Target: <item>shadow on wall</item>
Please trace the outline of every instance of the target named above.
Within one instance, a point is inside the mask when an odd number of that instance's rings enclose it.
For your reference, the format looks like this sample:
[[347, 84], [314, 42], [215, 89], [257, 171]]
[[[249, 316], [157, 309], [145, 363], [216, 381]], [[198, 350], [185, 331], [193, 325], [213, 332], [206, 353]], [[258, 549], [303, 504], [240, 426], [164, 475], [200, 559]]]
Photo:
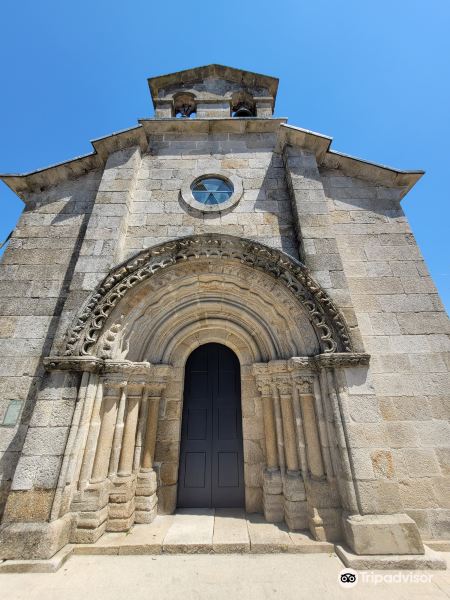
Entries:
[[[0, 474], [2, 478], [0, 482], [0, 520], [3, 515], [5, 506], [31, 419], [35, 404], [38, 391], [46, 381], [47, 375], [42, 363], [43, 359], [50, 353], [65, 302], [68, 296], [71, 283], [93, 206], [92, 202], [83, 202], [81, 208], [77, 199], [77, 213], [72, 212], [71, 202], [67, 203], [54, 217], [51, 221], [51, 225], [62, 224], [81, 212], [82, 219], [77, 236], [74, 241], [74, 250], [62, 281], [58, 298], [55, 304], [51, 320], [42, 344], [37, 371], [33, 373], [25, 373], [21, 376], [30, 376], [32, 381], [20, 412], [19, 421], [9, 426], [0, 426], [0, 435], [6, 429], [15, 428], [14, 434], [5, 448], [1, 447], [0, 464]], [[31, 213], [39, 209], [39, 205], [30, 205], [25, 208], [24, 214]], [[60, 201], [60, 196], [45, 201], [47, 206]], [[14, 251], [13, 245], [16, 238], [10, 239], [11, 251]]]

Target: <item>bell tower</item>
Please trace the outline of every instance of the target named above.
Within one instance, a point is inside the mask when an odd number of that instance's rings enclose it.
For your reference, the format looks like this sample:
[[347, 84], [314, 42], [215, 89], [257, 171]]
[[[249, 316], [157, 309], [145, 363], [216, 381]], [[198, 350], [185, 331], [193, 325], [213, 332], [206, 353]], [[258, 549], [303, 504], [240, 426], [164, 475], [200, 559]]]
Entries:
[[204, 119], [245, 118], [271, 118], [273, 115], [278, 85], [278, 79], [272, 77], [214, 64], [147, 79], [155, 111], [155, 119], [190, 118]]

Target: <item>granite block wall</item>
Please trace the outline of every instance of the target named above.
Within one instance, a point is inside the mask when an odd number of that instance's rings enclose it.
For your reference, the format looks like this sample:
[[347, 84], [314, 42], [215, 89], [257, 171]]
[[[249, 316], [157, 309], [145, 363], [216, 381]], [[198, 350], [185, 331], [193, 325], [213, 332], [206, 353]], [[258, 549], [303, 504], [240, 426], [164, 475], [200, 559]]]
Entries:
[[26, 199], [26, 206], [1, 261], [0, 268], [0, 515], [2, 510], [20, 454], [33, 410], [36, 394], [44, 374], [41, 360], [50, 350], [63, 306], [65, 302], [101, 176], [101, 172], [93, 171], [83, 177], [57, 185], [42, 192], [28, 195]]
[[[126, 245], [126, 258], [140, 250], [173, 238], [195, 234], [217, 232], [254, 239], [273, 247], [281, 249], [298, 259], [298, 248], [293, 227], [290, 204], [282, 160], [274, 151], [276, 139], [274, 134], [202, 134], [190, 135], [173, 133], [152, 137], [148, 154], [143, 156], [135, 187], [133, 203], [130, 212]], [[244, 191], [239, 204], [226, 214], [201, 214], [184, 204], [180, 197], [180, 189], [183, 181], [196, 171], [213, 172], [217, 169], [229, 171], [242, 179]]]
[[[405, 511], [416, 521], [424, 537], [450, 537], [450, 355], [449, 320], [400, 204], [401, 189], [383, 187], [346, 176], [341, 172], [322, 170], [321, 174], [334, 233], [348, 283], [352, 303], [366, 350], [371, 356], [372, 381], [378, 401], [376, 405], [359, 402], [351, 407], [350, 414], [355, 423], [365, 420], [368, 428], [371, 420], [378, 441], [368, 448], [365, 440], [360, 440], [357, 456], [366, 473], [367, 479], [398, 480], [401, 500]], [[381, 438], [388, 441], [389, 450], [376, 448]], [[376, 424], [381, 415], [382, 425]]]

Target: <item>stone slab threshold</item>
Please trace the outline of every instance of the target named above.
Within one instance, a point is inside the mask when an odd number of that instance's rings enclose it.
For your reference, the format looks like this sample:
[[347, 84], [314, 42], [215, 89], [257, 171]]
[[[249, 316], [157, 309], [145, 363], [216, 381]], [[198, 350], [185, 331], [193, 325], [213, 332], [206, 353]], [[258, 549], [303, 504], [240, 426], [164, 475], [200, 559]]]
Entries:
[[267, 523], [262, 515], [246, 515], [242, 509], [179, 509], [175, 515], [158, 515], [152, 523], [147, 525], [136, 525], [127, 533], [106, 533], [94, 544], [69, 544], [48, 560], [7, 560], [0, 563], [0, 573], [41, 572], [56, 572], [72, 554], [85, 555], [125, 555], [254, 553], [252, 554], [284, 553], [297, 554], [336, 553], [345, 565], [354, 568], [389, 569], [446, 569], [446, 563], [437, 552], [428, 548], [425, 555], [408, 557], [401, 556], [363, 557], [353, 554], [343, 547], [332, 543], [313, 540], [308, 532], [291, 532], [282, 524]]

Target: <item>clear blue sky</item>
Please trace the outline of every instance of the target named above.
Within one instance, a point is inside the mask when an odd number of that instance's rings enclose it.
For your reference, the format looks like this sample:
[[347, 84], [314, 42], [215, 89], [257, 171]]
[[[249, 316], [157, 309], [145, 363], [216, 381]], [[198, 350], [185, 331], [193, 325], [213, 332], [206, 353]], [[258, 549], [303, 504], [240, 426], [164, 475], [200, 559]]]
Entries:
[[[210, 63], [218, 63], [280, 77], [276, 114], [288, 117], [291, 124], [333, 136], [333, 149], [402, 169], [424, 169], [427, 173], [403, 201], [403, 207], [446, 306], [450, 309], [450, 210], [449, 193], [450, 150], [450, 2], [446, 0], [344, 0], [292, 0], [241, 2], [127, 0], [56, 1], [2, 0], [0, 38], [1, 93], [0, 98], [0, 172], [27, 172], [92, 151], [89, 140], [135, 125], [137, 118], [152, 116], [152, 107], [145, 78]], [[0, 183], [0, 241], [13, 229], [22, 209], [22, 202]]]

